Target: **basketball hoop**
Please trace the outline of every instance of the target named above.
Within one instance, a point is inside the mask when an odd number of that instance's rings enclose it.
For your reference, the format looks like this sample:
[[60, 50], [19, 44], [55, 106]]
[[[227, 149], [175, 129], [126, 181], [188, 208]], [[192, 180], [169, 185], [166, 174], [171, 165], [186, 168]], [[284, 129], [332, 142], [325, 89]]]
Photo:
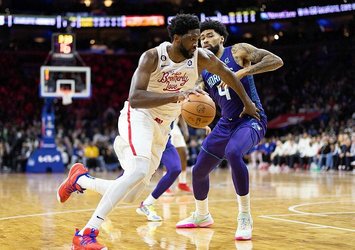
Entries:
[[74, 93], [70, 90], [60, 90], [61, 95], [62, 99], [62, 104], [64, 105], [68, 105], [72, 103], [72, 98]]

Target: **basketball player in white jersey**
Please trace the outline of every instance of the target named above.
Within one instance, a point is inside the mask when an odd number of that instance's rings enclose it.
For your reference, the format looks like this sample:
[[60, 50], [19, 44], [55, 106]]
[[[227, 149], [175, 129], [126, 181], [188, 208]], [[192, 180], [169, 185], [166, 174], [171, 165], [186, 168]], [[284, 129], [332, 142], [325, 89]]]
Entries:
[[72, 249], [108, 249], [103, 245], [96, 240], [101, 225], [117, 203], [123, 200], [128, 201], [134, 201], [149, 183], [151, 177], [157, 168], [168, 140], [171, 123], [179, 117], [181, 110], [181, 103], [192, 93], [198, 94], [203, 92], [195, 89], [195, 83], [200, 72], [204, 69], [217, 75], [239, 95], [244, 105], [244, 109], [241, 115], [249, 115], [259, 119], [258, 110], [247, 94], [241, 83], [234, 74], [212, 53], [206, 50], [197, 48], [200, 33], [198, 16], [186, 14], [181, 14], [173, 18], [168, 26], [169, 33], [172, 43], [165, 42], [155, 48], [149, 50], [142, 54], [137, 68], [132, 78], [129, 98], [121, 112], [118, 123], [119, 133], [114, 143], [114, 147], [124, 171], [123, 175], [115, 180], [105, 180], [92, 177], [87, 174], [87, 169], [81, 164], [74, 164], [69, 173], [68, 177], [60, 186], [57, 193], [57, 197], [60, 202], [65, 202], [72, 192], [91, 189], [104, 194], [91, 218], [81, 231], [77, 230], [74, 236]]

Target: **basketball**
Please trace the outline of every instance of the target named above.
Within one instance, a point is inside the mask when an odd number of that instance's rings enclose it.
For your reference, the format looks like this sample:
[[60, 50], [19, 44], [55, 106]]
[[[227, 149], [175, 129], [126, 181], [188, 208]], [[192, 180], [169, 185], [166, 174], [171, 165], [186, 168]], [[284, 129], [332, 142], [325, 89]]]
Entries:
[[188, 101], [183, 103], [181, 111], [182, 116], [189, 126], [196, 128], [203, 128], [211, 123], [214, 119], [216, 113], [216, 109], [215, 104], [211, 98], [207, 95], [200, 94], [199, 96], [190, 93]]

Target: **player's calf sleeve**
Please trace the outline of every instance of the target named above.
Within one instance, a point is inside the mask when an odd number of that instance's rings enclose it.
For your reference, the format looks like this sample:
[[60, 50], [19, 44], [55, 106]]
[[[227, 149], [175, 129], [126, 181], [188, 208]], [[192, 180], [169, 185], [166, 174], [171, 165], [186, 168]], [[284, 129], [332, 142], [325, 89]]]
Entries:
[[131, 170], [126, 170], [124, 174], [119, 178], [114, 181], [107, 190], [102, 198], [95, 211], [88, 223], [88, 225], [97, 228], [100, 226], [108, 214], [116, 205], [119, 202], [133, 189], [138, 185], [143, 182], [145, 177], [149, 174], [149, 166], [150, 160], [146, 158], [139, 157], [135, 157], [134, 160], [135, 168], [129, 169]]
[[177, 150], [174, 148], [170, 148], [165, 150], [162, 156], [161, 161], [166, 168], [167, 169], [167, 173], [171, 175], [172, 176], [176, 176], [176, 177], [180, 174], [181, 170], [181, 164], [179, 156]]
[[170, 148], [166, 150], [165, 150], [162, 156], [161, 160], [163, 164], [166, 168], [167, 172], [161, 179], [152, 193], [153, 198], [158, 199], [175, 181], [181, 172], [181, 165], [179, 156], [175, 148]]
[[235, 188], [238, 195], [243, 196], [249, 193], [249, 173], [246, 165], [242, 157], [257, 143], [256, 137], [257, 139], [257, 134], [253, 128], [248, 127], [244, 127], [239, 129], [236, 133], [234, 133], [233, 137], [227, 145], [225, 151], [227, 160], [230, 164], [232, 172], [232, 177]]
[[242, 155], [237, 152], [234, 150], [233, 152], [229, 152], [226, 156], [231, 166], [232, 172], [232, 177], [235, 188], [236, 191], [238, 195], [243, 196], [249, 193], [249, 175], [247, 167], [243, 160]]
[[194, 195], [197, 200], [205, 200], [207, 197], [209, 190], [209, 173], [218, 165], [221, 160], [215, 156], [214, 156], [203, 150], [201, 150], [197, 158], [197, 159], [196, 163], [192, 169], [192, 179], [193, 189]]

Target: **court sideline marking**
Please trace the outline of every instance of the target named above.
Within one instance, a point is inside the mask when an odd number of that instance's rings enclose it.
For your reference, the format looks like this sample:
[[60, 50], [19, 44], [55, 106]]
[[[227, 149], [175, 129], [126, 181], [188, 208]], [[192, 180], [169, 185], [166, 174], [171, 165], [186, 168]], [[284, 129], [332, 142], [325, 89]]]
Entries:
[[354, 203], [354, 201], [334, 201], [330, 202], [324, 202], [304, 203], [292, 206], [287, 209], [290, 211], [295, 213], [291, 214], [282, 214], [266, 215], [262, 215], [258, 217], [263, 218], [274, 220], [293, 223], [306, 225], [311, 226], [306, 228], [314, 228], [321, 229], [328, 228], [345, 231], [354, 232], [355, 232], [355, 229], [344, 228], [340, 227], [336, 227], [322, 224], [305, 222], [297, 220], [286, 219], [282, 218], [278, 218], [276, 217], [291, 216], [296, 216], [294, 215], [301, 216], [299, 215], [308, 216], [326, 216], [336, 214], [355, 214], [355, 212], [326, 212], [320, 213], [304, 212], [297, 210], [297, 208], [305, 206], [323, 204], [344, 203]]

